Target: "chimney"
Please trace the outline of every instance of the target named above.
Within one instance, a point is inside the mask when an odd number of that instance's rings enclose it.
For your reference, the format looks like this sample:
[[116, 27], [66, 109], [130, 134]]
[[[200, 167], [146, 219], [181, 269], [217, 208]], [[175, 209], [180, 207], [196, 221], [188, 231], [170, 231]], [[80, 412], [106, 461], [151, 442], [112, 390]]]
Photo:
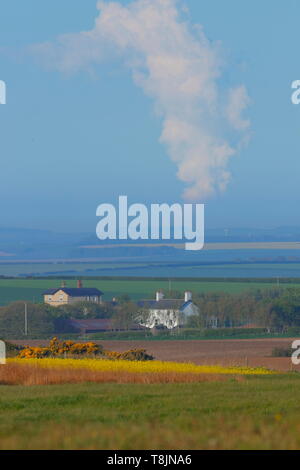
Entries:
[[156, 294], [156, 301], [159, 301], [163, 299], [164, 297], [164, 295], [162, 291], [157, 291]]
[[188, 291], [186, 291], [184, 295], [184, 299], [186, 303], [187, 302], [191, 300], [192, 300], [192, 292]]
[[77, 288], [82, 288], [83, 284], [82, 286], [82, 282], [83, 281], [79, 280], [77, 282]]
[[66, 287], [66, 282], [64, 281], [61, 282], [61, 287], [64, 288]]

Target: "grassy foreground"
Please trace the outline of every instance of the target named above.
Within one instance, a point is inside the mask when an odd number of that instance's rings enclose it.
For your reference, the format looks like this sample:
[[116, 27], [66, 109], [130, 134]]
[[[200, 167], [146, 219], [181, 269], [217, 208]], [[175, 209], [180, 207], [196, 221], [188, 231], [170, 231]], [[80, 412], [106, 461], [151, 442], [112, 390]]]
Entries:
[[90, 383], [44, 386], [0, 386], [0, 449], [158, 449], [300, 449], [300, 409], [298, 396], [300, 383], [300, 375], [295, 374], [244, 376], [240, 382], [232, 378], [221, 382], [217, 381], [197, 383], [171, 384], [101, 384]]

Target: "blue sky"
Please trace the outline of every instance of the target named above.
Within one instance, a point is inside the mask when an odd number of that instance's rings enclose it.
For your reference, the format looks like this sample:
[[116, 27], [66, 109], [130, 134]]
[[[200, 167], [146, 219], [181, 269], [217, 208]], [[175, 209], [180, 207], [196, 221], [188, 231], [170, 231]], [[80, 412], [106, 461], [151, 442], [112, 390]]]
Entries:
[[[131, 71], [119, 60], [108, 60], [95, 66], [92, 74], [81, 68], [77, 73], [65, 74], [54, 68], [48, 68], [27, 52], [27, 47], [47, 41], [54, 42], [58, 35], [92, 29], [97, 13], [95, 0], [73, 1], [3, 0], [1, 4], [0, 25], [0, 79], [7, 83], [7, 106], [0, 106], [1, 178], [0, 192], [1, 204], [1, 226], [9, 226], [48, 229], [59, 231], [94, 231], [96, 224], [95, 210], [99, 203], [116, 201], [119, 195], [126, 194], [131, 202], [183, 202], [182, 194], [187, 185], [176, 176], [178, 168], [168, 155], [166, 146], [159, 142], [162, 126], [162, 116], [155, 114], [153, 100], [133, 83]], [[220, 89], [243, 83], [247, 89], [252, 104], [244, 113], [251, 121], [250, 142], [231, 158], [228, 166], [232, 176], [225, 192], [198, 201], [206, 203], [206, 224], [210, 227], [238, 226], [265, 227], [284, 225], [299, 225], [298, 210], [300, 203], [299, 175], [300, 171], [300, 108], [291, 104], [291, 82], [300, 78], [297, 53], [298, 25], [300, 5], [297, 0], [278, 1], [194, 0], [178, 2], [188, 7], [190, 22], [202, 25], [206, 36], [211, 42], [220, 41], [224, 63], [224, 70], [219, 80]], [[125, 6], [130, 1], [120, 1]]]

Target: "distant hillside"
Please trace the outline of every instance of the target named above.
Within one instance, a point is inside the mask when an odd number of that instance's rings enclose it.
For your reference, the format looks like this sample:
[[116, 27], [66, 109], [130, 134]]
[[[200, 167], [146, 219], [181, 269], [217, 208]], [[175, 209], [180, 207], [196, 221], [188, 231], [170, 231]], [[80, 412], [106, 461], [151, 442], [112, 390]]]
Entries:
[[[136, 246], [136, 243], [129, 240], [125, 242], [126, 246], [120, 246], [120, 242], [109, 240], [100, 243], [95, 234], [77, 233], [59, 233], [48, 230], [42, 230], [0, 227], [0, 261], [11, 260], [22, 260], [79, 259], [117, 259], [146, 260], [155, 258], [159, 260], [180, 259], [188, 260], [203, 257], [203, 253], [186, 252], [183, 248], [179, 249], [168, 246], [159, 246], [163, 241], [143, 241], [143, 246]], [[205, 243], [241, 243], [270, 242], [292, 242], [300, 241], [300, 227], [280, 227], [273, 229], [230, 228], [206, 229]], [[101, 246], [106, 249], [91, 249], [90, 246], [94, 247]], [[227, 254], [221, 259], [228, 260], [229, 254]], [[290, 255], [298, 256], [298, 252]], [[276, 256], [282, 256], [281, 252]], [[157, 247], [153, 246], [156, 242]], [[205, 255], [210, 257], [213, 255]]]

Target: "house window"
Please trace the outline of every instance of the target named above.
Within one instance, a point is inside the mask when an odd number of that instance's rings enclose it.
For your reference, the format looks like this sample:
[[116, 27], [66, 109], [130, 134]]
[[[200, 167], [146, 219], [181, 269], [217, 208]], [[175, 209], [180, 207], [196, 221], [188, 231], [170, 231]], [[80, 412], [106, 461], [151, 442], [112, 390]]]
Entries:
[[48, 301], [52, 301], [52, 296], [48, 296]]

